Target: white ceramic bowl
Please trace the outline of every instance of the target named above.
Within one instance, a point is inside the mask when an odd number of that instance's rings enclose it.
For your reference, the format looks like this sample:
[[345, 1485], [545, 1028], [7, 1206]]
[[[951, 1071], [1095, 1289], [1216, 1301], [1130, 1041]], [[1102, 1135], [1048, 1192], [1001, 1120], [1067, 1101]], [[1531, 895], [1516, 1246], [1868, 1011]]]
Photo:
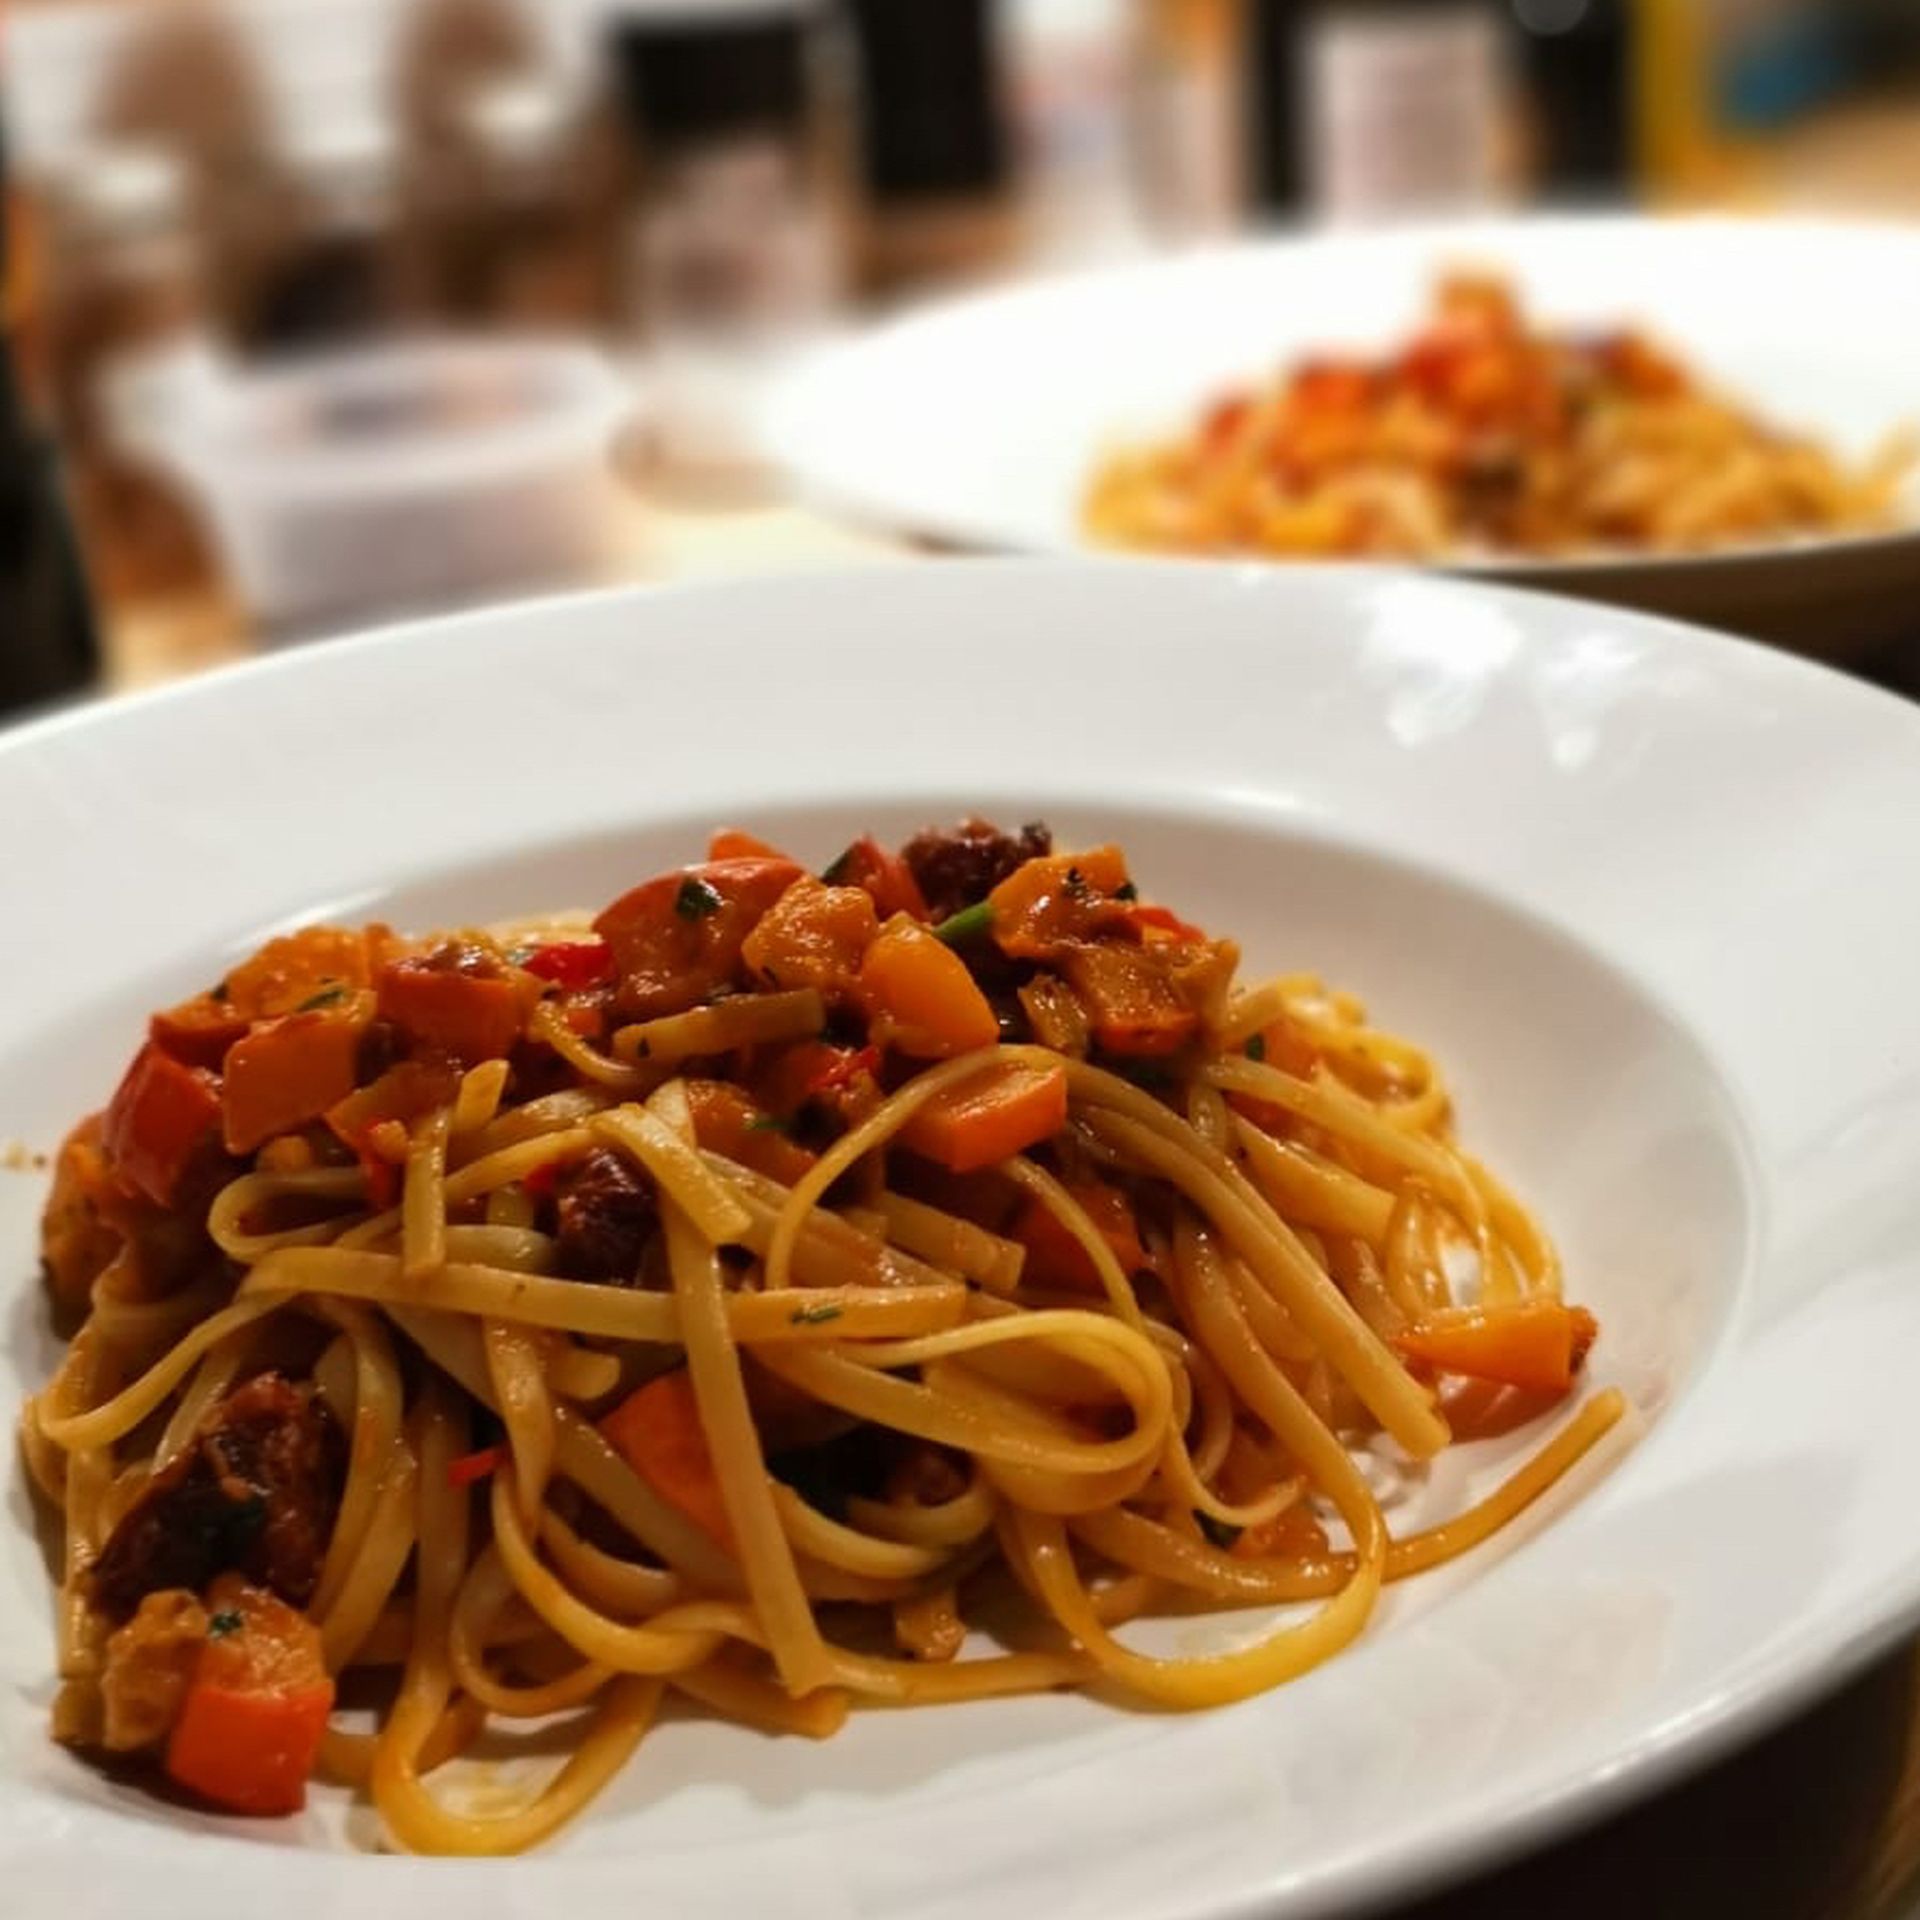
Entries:
[[[1206, 1716], [1135, 1714], [1077, 1695], [862, 1716], [824, 1745], [670, 1720], [583, 1821], [537, 1858], [451, 1863], [370, 1857], [367, 1817], [323, 1790], [300, 1820], [244, 1826], [161, 1803], [51, 1745], [51, 1594], [20, 1466], [9, 1450], [0, 1556], [0, 1882], [21, 1912], [117, 1911], [181, 1920], [297, 1897], [303, 1911], [406, 1920], [428, 1902], [471, 1917], [1091, 1913], [1112, 1918], [1316, 1913], [1430, 1884], [1643, 1790], [1848, 1671], [1920, 1611], [1911, 1463], [1920, 1451], [1920, 1006], [1911, 989], [1920, 918], [1909, 841], [1920, 812], [1920, 711], [1784, 656], [1581, 605], [1415, 576], [1112, 565], [974, 563], [530, 605], [318, 648], [0, 737], [0, 886], [17, 931], [0, 949], [0, 1133], [45, 1149], [110, 1087], [150, 1008], [203, 984], [267, 931], [318, 914], [449, 925], [607, 897], [733, 820], [823, 859], [859, 824], [889, 833], [967, 806], [1122, 840], [1153, 893], [1246, 943], [1251, 965], [1319, 967], [1449, 1065], [1465, 1134], [1538, 1205], [1605, 1329], [1594, 1364], [1639, 1405], [1633, 1434], [1527, 1523], [1445, 1573], [1396, 1589], [1358, 1645], [1289, 1690]], [[41, 1175], [0, 1170], [7, 1399], [29, 1392], [56, 1353], [33, 1272]], [[1444, 1501], [1538, 1437], [1527, 1433], [1449, 1462]], [[1161, 1627], [1202, 1646], [1249, 1633], [1257, 1616]]]
[[[1920, 228], [1802, 222], [1557, 217], [1329, 234], [1232, 246], [932, 305], [813, 355], [772, 396], [764, 428], [773, 453], [815, 499], [877, 523], [958, 546], [1058, 553], [1082, 547], [1079, 506], [1095, 461], [1116, 444], [1185, 427], [1205, 400], [1321, 350], [1382, 351], [1404, 338], [1426, 308], [1435, 274], [1453, 264], [1485, 265], [1509, 275], [1543, 319], [1585, 329], [1642, 321], [1683, 350], [1700, 373], [1784, 424], [1810, 430], [1852, 456], [1864, 456], [1903, 424], [1920, 425]], [[1502, 562], [1462, 569], [1727, 627], [1832, 658], [1911, 633], [1920, 566], [1920, 498], [1913, 526], [1889, 536], [1752, 547], [1701, 556], [1624, 555], [1566, 561]]]

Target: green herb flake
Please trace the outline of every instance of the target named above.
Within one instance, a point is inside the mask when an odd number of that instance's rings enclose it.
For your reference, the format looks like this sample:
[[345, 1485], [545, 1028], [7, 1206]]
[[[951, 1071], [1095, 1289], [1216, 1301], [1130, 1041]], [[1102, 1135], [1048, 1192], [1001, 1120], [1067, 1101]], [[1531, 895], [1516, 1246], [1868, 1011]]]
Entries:
[[338, 1004], [347, 998], [348, 990], [344, 984], [331, 983], [324, 986], [299, 1004], [295, 1011], [302, 1013], [318, 1010]]
[[821, 879], [825, 884], [836, 886], [845, 884], [852, 875], [859, 843], [855, 842], [843, 850], [822, 872]]
[[525, 968], [530, 960], [538, 949], [528, 945], [519, 945], [510, 949], [504, 956], [508, 964], [517, 968]]
[[231, 998], [229, 984], [227, 978], [222, 978], [208, 991], [208, 998], [223, 1005], [229, 1003]]
[[1174, 1084], [1173, 1076], [1167, 1068], [1151, 1061], [1133, 1060], [1119, 1066], [1118, 1071], [1122, 1077], [1143, 1090], [1154, 1093], [1164, 1092]]
[[947, 944], [954, 945], [992, 931], [994, 923], [994, 912], [990, 901], [981, 901], [950, 916], [933, 927], [934, 935]]
[[208, 1633], [210, 1639], [221, 1639], [241, 1630], [244, 1623], [243, 1616], [238, 1610], [223, 1610], [213, 1614], [209, 1620]]
[[718, 912], [724, 903], [720, 894], [710, 883], [696, 876], [690, 875], [682, 881], [675, 898], [675, 911], [681, 918], [691, 921], [702, 920]]
[[1131, 880], [1127, 880], [1114, 890], [1113, 898], [1118, 901], [1130, 903], [1137, 901], [1139, 897], [1138, 887]]
[[1257, 1063], [1265, 1062], [1267, 1052], [1265, 1036], [1256, 1032], [1246, 1043], [1244, 1049], [1245, 1058]]
[[794, 1125], [791, 1117], [773, 1114], [760, 1114], [749, 1119], [744, 1126], [747, 1132], [763, 1132], [790, 1134]]
[[1214, 1547], [1222, 1551], [1230, 1551], [1242, 1535], [1243, 1528], [1223, 1523], [1208, 1514], [1196, 1510], [1195, 1518], [1203, 1534]]
[[839, 1305], [823, 1304], [794, 1310], [790, 1316], [790, 1324], [801, 1326], [821, 1325], [836, 1320], [842, 1316], [843, 1309]]

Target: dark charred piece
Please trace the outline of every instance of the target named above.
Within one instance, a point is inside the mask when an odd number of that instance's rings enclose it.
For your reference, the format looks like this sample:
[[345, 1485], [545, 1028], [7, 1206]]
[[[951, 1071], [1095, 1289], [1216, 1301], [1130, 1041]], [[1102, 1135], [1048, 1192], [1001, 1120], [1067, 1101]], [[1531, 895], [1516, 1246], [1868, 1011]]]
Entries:
[[657, 1196], [650, 1180], [613, 1150], [596, 1147], [564, 1175], [555, 1188], [557, 1253], [560, 1270], [571, 1278], [629, 1283], [635, 1280], [647, 1240], [655, 1230], [658, 1216]]
[[1051, 854], [1052, 833], [1043, 823], [1029, 823], [1012, 836], [976, 816], [951, 829], [927, 829], [912, 837], [901, 853], [936, 921], [976, 904], [1028, 860]]
[[111, 1618], [124, 1622], [149, 1593], [176, 1588], [200, 1593], [218, 1573], [236, 1571], [297, 1607], [306, 1605], [315, 1590], [334, 1522], [343, 1474], [343, 1448], [337, 1426], [314, 1391], [267, 1372], [244, 1384], [217, 1405], [189, 1445], [159, 1470], [112, 1531], [91, 1574], [93, 1598]]

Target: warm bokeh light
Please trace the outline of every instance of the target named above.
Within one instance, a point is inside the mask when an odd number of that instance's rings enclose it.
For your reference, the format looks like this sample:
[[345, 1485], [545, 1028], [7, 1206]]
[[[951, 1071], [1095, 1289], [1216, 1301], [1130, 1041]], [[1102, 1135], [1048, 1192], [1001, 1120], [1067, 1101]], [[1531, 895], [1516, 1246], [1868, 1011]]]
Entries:
[[238, 645], [551, 583], [655, 573], [686, 490], [768, 506], [756, 401], [790, 350], [900, 300], [1268, 228], [1564, 204], [1910, 213], [1920, 206], [1920, 0], [726, 0], [15, 0], [5, 23], [0, 100], [17, 221], [35, 237], [8, 262], [14, 354], [36, 418], [51, 421], [87, 567], [109, 639], [182, 617], [220, 655]]

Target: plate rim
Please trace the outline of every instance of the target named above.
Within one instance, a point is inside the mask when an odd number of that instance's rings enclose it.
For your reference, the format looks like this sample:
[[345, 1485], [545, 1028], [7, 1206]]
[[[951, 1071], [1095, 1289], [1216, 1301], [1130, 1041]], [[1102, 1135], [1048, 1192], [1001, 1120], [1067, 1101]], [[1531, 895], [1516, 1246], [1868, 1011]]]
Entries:
[[1396, 564], [1448, 578], [1560, 592], [1642, 576], [1683, 585], [1734, 572], [1888, 558], [1920, 542], [1920, 490], [1905, 523], [1887, 530], [1784, 542], [1752, 542], [1698, 551], [1595, 552], [1569, 556], [1479, 555], [1418, 563], [1320, 556], [1136, 554], [1099, 547], [1079, 536], [1023, 533], [985, 516], [906, 508], [894, 489], [848, 477], [811, 451], [825, 441], [808, 423], [835, 384], [851, 389], [867, 353], [1021, 304], [1045, 304], [1055, 297], [1240, 260], [1305, 258], [1357, 248], [1526, 245], [1537, 236], [1592, 234], [1607, 237], [1678, 231], [1714, 236], [1843, 237], [1901, 248], [1920, 269], [1920, 222], [1867, 214], [1807, 215], [1713, 211], [1655, 214], [1574, 208], [1517, 215], [1405, 220], [1348, 228], [1273, 229], [923, 298], [800, 352], [776, 377], [758, 412], [762, 440], [771, 460], [802, 503], [896, 538], [932, 542], [954, 553], [993, 557], [1160, 559], [1184, 565], [1250, 565], [1282, 570], [1350, 572]]

